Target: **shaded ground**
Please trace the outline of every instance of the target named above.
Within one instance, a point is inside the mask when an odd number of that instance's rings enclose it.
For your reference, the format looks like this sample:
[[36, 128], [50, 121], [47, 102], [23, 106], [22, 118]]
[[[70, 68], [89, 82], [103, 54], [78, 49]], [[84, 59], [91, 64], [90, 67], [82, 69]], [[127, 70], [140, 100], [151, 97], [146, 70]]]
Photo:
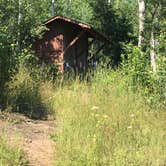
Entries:
[[12, 114], [4, 115], [0, 114], [0, 136], [1, 134], [6, 135], [7, 139], [8, 138], [10, 143], [15, 142], [17, 136], [18, 138], [19, 136], [19, 143], [23, 150], [27, 156], [29, 162], [28, 166], [50, 166], [54, 163], [52, 163], [53, 159], [53, 155], [54, 147], [53, 142], [50, 137], [50, 136], [54, 131], [55, 125], [53, 121], [32, 120], [27, 118], [27, 117], [17, 114]]

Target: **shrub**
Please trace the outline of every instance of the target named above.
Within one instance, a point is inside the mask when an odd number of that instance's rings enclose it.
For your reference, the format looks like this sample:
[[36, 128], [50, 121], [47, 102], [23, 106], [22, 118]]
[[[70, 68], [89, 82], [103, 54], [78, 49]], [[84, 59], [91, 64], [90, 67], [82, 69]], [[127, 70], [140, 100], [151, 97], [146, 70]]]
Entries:
[[124, 75], [128, 78], [127, 82], [130, 83], [130, 87], [132, 87], [132, 89], [136, 91], [141, 90], [141, 91], [146, 98], [148, 102], [152, 105], [156, 104], [158, 101], [161, 105], [158, 107], [163, 106], [165, 105], [165, 101], [166, 95], [165, 91], [166, 89], [165, 84], [164, 84], [166, 80], [166, 70], [164, 66], [164, 64], [165, 58], [158, 53], [158, 60], [157, 62], [158, 68], [156, 73], [152, 72], [150, 65], [148, 54], [148, 53], [143, 52], [136, 46], [131, 45], [133, 44], [127, 44], [129, 45], [125, 45], [125, 52], [122, 56], [122, 70]]
[[134, 46], [131, 44], [127, 45], [125, 45], [125, 54], [122, 55], [122, 64], [123, 72], [127, 75], [131, 77], [131, 80], [133, 85], [137, 85], [146, 86], [148, 82], [149, 77], [148, 72], [148, 68], [149, 66], [148, 61], [148, 57], [136, 46]]

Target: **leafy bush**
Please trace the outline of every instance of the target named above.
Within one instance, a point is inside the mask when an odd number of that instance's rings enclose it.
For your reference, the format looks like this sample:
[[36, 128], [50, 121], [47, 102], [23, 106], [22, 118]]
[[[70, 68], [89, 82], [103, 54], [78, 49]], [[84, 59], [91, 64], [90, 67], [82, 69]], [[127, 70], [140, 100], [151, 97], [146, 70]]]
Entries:
[[163, 21], [162, 26], [163, 26], [160, 32], [159, 40], [159, 44], [157, 50], [157, 56], [158, 54], [157, 63], [157, 69], [158, 67], [157, 74], [157, 82], [156, 86], [158, 87], [159, 91], [159, 92], [161, 95], [161, 99], [164, 101], [163, 104], [166, 105], [166, 84], [165, 86], [166, 80], [166, 58], [165, 54], [166, 50], [165, 44], [166, 46], [166, 34], [165, 30], [166, 26], [166, 21]]
[[134, 46], [131, 44], [127, 45], [125, 45], [125, 54], [122, 55], [122, 64], [123, 70], [125, 74], [131, 77], [133, 85], [139, 85], [146, 86], [148, 81], [148, 66], [149, 68], [148, 59], [147, 61], [148, 57], [136, 46]]
[[149, 61], [148, 53], [145, 53], [140, 50], [137, 46], [133, 46], [132, 44], [127, 44], [129, 45], [125, 45], [125, 52], [122, 56], [123, 61], [122, 62], [122, 70], [124, 74], [130, 81], [130, 86], [135, 90], [141, 90], [143, 94], [151, 104], [156, 103], [159, 101], [164, 107], [165, 103], [166, 96], [165, 92], [166, 88], [164, 84], [165, 84], [166, 78], [166, 69], [164, 64], [165, 58], [158, 53], [159, 57], [158, 58], [157, 65], [158, 63], [158, 69], [156, 73], [152, 72]]

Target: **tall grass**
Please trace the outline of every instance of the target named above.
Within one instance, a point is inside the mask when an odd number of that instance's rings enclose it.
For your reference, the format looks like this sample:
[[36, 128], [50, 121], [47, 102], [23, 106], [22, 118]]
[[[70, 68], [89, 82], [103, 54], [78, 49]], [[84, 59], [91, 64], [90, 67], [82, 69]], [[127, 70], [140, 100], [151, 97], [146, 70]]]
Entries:
[[21, 150], [19, 150], [21, 149], [17, 147], [13, 147], [9, 146], [7, 142], [4, 138], [0, 137], [0, 166], [26, 166], [27, 164], [27, 160], [25, 160], [24, 156]]
[[70, 84], [66, 83], [64, 86], [57, 88], [52, 99], [56, 113], [58, 126], [55, 135], [53, 136], [56, 145], [55, 150], [55, 165], [64, 166], [101, 166], [105, 165], [114, 166], [138, 166], [142, 165], [151, 166], [159, 166], [166, 164], [166, 137], [165, 133], [166, 129], [165, 112], [159, 109], [153, 109], [147, 104], [142, 96], [138, 92], [134, 93], [127, 87], [126, 80], [119, 72], [101, 70], [95, 75], [95, 79], [89, 84], [77, 80]]
[[37, 118], [35, 119], [42, 118], [46, 118], [49, 113], [50, 115], [51, 111], [51, 104], [49, 103], [49, 99], [52, 94], [52, 90], [53, 86], [52, 81], [48, 79], [47, 75], [48, 75], [47, 71], [45, 69], [45, 73], [42, 73], [42, 68], [37, 69], [33, 68], [34, 69], [29, 69], [26, 67], [22, 65], [20, 65], [17, 72], [12, 76], [10, 81], [6, 84], [7, 90], [8, 108], [11, 108], [12, 111], [22, 113], [32, 118]]
[[[79, 79], [73, 80], [68, 80], [61, 83], [54, 84], [46, 79], [41, 79], [40, 74], [34, 74], [34, 72], [22, 67], [17, 74], [13, 76], [11, 80], [8, 84], [8, 100], [13, 110], [26, 113], [31, 116], [37, 113], [38, 114], [44, 107], [44, 112], [49, 113], [55, 113], [57, 128], [56, 132], [53, 136], [55, 143], [55, 165], [64, 166], [101, 166], [105, 165], [114, 166], [138, 166], [142, 165], [149, 166], [161, 166], [166, 164], [166, 138], [165, 129], [166, 131], [165, 111], [160, 108], [160, 103], [153, 103], [156, 104], [152, 108], [142, 95], [143, 88], [135, 88], [140, 91], [133, 91], [133, 87], [130, 86], [130, 78], [122, 74], [118, 71], [111, 71], [103, 69], [98, 70], [91, 82], [81, 81]], [[19, 103], [28, 103], [31, 107], [21, 107]]]

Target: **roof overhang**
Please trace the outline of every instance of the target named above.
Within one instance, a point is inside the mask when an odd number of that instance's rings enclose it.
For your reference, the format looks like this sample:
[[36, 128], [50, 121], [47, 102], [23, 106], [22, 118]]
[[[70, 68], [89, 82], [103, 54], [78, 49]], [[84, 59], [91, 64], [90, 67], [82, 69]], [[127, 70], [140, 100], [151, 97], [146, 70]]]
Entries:
[[86, 31], [89, 35], [90, 34], [89, 36], [96, 39], [100, 41], [109, 43], [111, 42], [110, 39], [99, 32], [97, 31], [92, 27], [88, 24], [78, 21], [68, 18], [61, 16], [55, 16], [51, 18], [44, 22], [44, 26], [45, 24], [46, 26], [50, 24], [59, 20], [65, 22], [69, 23], [70, 24], [75, 25]]

